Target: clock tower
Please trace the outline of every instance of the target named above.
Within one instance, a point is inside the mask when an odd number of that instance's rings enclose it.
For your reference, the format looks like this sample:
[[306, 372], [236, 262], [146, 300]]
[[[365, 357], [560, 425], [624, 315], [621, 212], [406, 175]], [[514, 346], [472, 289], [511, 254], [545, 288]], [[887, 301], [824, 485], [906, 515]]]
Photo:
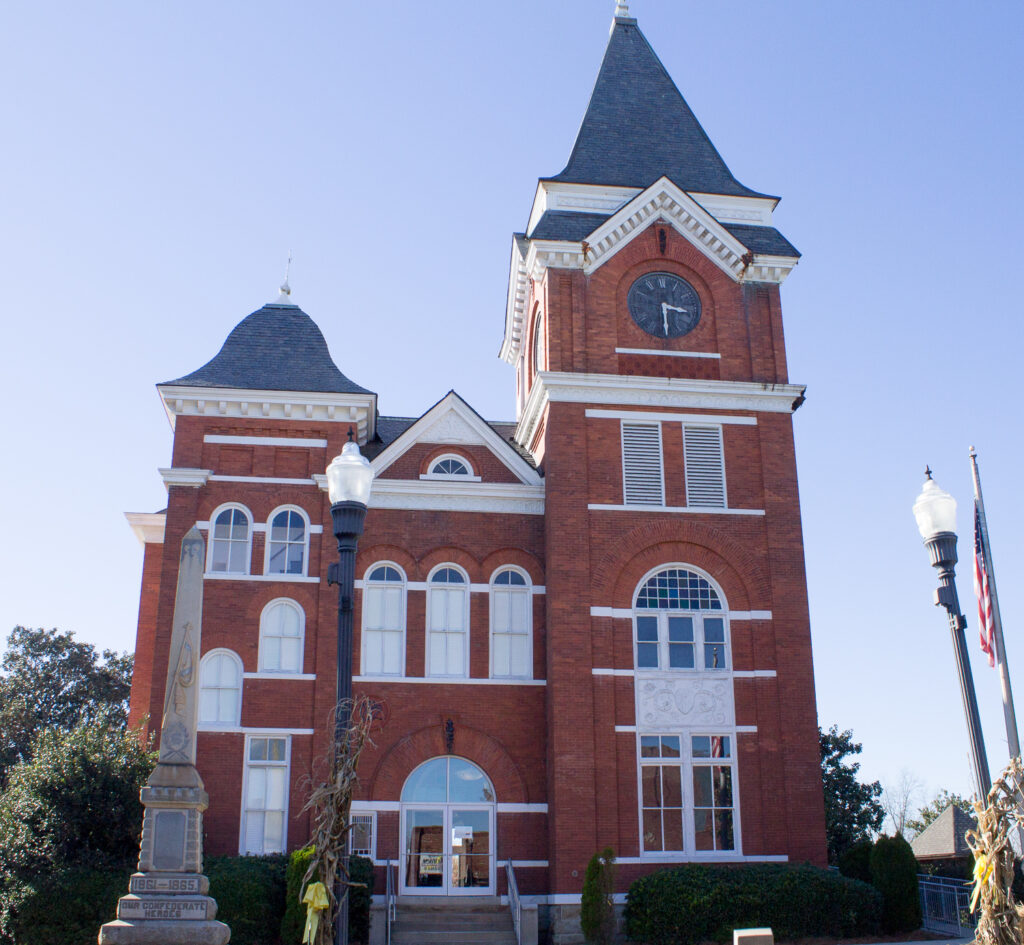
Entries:
[[778, 198], [751, 189], [735, 179], [622, 2], [589, 104], [565, 170], [539, 182], [525, 231], [513, 236], [503, 358], [517, 368], [518, 445], [538, 459], [545, 483], [548, 854], [551, 903], [578, 897], [583, 867], [594, 852], [610, 845], [619, 857], [619, 890], [656, 865], [683, 861], [825, 863], [825, 837], [810, 636], [792, 421], [805, 390], [788, 379], [779, 288], [799, 259], [797, 250], [771, 223]]

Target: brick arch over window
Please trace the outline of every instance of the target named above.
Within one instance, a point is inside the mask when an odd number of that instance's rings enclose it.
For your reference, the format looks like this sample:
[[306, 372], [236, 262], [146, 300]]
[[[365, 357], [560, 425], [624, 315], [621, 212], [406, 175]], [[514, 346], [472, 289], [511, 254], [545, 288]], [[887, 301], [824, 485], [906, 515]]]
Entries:
[[[397, 800], [408, 775], [422, 763], [435, 757], [447, 755], [443, 719], [438, 718], [437, 723], [415, 731], [399, 741], [385, 753], [369, 780], [368, 795], [370, 800]], [[497, 801], [501, 803], [530, 803], [525, 778], [504, 747], [495, 739], [456, 720], [453, 754], [473, 762], [485, 772], [494, 786]]]
[[518, 567], [529, 575], [534, 585], [543, 585], [545, 580], [543, 568], [540, 561], [533, 555], [519, 548], [509, 547], [488, 554], [481, 563], [481, 572], [487, 577], [503, 566]]
[[637, 527], [623, 535], [615, 549], [604, 556], [594, 569], [592, 586], [595, 597], [604, 606], [631, 608], [636, 586], [647, 573], [667, 562], [687, 562], [713, 575], [734, 610], [770, 609], [771, 587], [768, 578], [753, 555], [741, 544], [725, 537], [721, 532], [706, 526], [693, 524], [681, 529], [678, 523], [664, 521]]
[[425, 580], [426, 574], [429, 569], [423, 570], [415, 558], [410, 555], [408, 551], [396, 545], [386, 543], [368, 544], [364, 547], [361, 543], [358, 551], [356, 571], [357, 576], [363, 576], [370, 566], [379, 561], [390, 561], [399, 565], [404, 571], [409, 581], [420, 581]]
[[425, 576], [442, 564], [454, 564], [461, 568], [467, 573], [470, 583], [482, 583], [486, 581], [486, 577], [482, 573], [479, 560], [464, 547], [453, 545], [446, 545], [429, 550], [418, 560], [418, 567]]

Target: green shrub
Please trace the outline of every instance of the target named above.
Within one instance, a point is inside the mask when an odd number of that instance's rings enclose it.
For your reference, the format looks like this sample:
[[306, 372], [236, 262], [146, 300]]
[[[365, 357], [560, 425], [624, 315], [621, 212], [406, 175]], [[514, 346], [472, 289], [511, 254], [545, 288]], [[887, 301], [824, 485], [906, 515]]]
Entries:
[[917, 863], [909, 843], [900, 836], [882, 837], [876, 841], [870, 859], [872, 883], [883, 897], [882, 926], [885, 932], [908, 932], [920, 928], [922, 921], [917, 878]]
[[872, 851], [875, 844], [871, 841], [861, 841], [851, 846], [840, 856], [838, 866], [842, 875], [868, 883], [872, 881], [870, 864]]
[[615, 867], [615, 854], [611, 848], [607, 848], [592, 857], [587, 867], [583, 884], [581, 906], [581, 923], [583, 934], [587, 941], [601, 945], [611, 945], [615, 937], [616, 925], [612, 895], [614, 891]]
[[[281, 942], [285, 945], [300, 945], [305, 927], [307, 907], [300, 901], [303, 877], [314, 854], [314, 847], [308, 846], [293, 852], [289, 858], [287, 873], [287, 885], [285, 909], [281, 927]], [[373, 862], [363, 857], [352, 857], [350, 861], [351, 881], [366, 884], [362, 887], [353, 887], [350, 892], [349, 917], [349, 937], [352, 942], [365, 943], [369, 940], [370, 912], [374, 882]]]
[[210, 894], [218, 903], [217, 918], [230, 926], [232, 945], [274, 945], [278, 942], [285, 909], [285, 897], [287, 858], [281, 854], [276, 856], [212, 857], [206, 860], [206, 873], [210, 881]]
[[881, 896], [868, 885], [815, 867], [767, 864], [752, 866], [707, 866], [694, 864], [655, 872], [634, 882], [626, 896], [626, 932], [629, 939], [651, 945], [687, 945], [708, 940], [729, 941], [735, 928], [771, 926], [777, 939], [823, 936], [849, 937], [876, 933], [882, 906]]

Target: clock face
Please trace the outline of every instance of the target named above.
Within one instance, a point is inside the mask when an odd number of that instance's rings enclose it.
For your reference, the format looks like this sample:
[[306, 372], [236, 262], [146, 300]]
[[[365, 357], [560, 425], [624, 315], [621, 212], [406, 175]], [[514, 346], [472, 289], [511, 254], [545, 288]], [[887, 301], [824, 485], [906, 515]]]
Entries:
[[628, 309], [635, 323], [648, 334], [661, 338], [675, 338], [687, 334], [698, 325], [701, 315], [701, 304], [696, 290], [685, 280], [673, 274], [664, 272], [652, 272], [640, 276], [630, 287], [627, 298]]

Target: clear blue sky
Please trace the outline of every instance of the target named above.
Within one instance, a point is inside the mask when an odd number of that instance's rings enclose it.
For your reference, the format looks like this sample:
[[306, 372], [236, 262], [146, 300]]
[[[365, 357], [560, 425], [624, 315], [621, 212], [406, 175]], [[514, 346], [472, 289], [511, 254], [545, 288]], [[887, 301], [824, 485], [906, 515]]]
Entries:
[[[0, 260], [4, 289], [1, 439], [5, 456], [0, 632], [18, 623], [75, 630], [87, 642], [133, 648], [142, 552], [121, 513], [162, 509], [166, 492], [155, 469], [169, 463], [171, 434], [153, 386], [204, 364], [239, 319], [274, 296], [290, 249], [294, 298], [321, 325], [337, 362], [355, 381], [379, 392], [382, 413], [418, 414], [452, 386], [492, 420], [514, 416], [512, 371], [496, 357], [502, 334], [510, 234], [525, 225], [537, 177], [557, 173], [565, 163], [606, 43], [613, 0], [180, 3], [9, 2], [0, 11], [3, 146], [0, 151]], [[852, 728], [864, 745], [864, 774], [894, 782], [905, 767], [933, 789], [969, 790], [967, 742], [948, 629], [930, 600], [934, 580], [910, 513], [926, 461], [961, 503], [961, 589], [992, 768], [1007, 758], [996, 675], [980, 664], [971, 587], [969, 443], [980, 451], [1010, 654], [1024, 700], [1022, 503], [1014, 486], [1022, 460], [1019, 390], [1022, 133], [1019, 68], [1024, 4], [930, 0], [706, 4], [666, 0], [633, 0], [632, 11], [736, 176], [752, 188], [784, 196], [775, 221], [805, 256], [782, 290], [792, 381], [808, 384], [808, 400], [795, 417], [820, 720]]]

